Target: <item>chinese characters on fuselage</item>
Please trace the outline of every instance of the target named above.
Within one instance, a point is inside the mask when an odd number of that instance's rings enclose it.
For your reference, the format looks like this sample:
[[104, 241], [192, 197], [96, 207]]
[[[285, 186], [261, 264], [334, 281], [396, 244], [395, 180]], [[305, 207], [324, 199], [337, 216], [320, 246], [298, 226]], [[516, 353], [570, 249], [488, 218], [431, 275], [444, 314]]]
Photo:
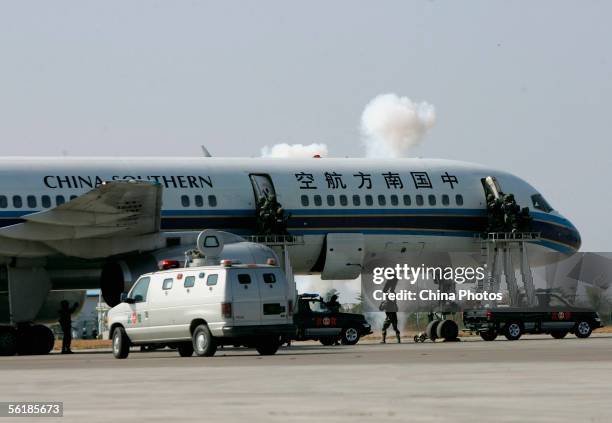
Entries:
[[[303, 171], [295, 174], [296, 181], [300, 190], [315, 190], [319, 188], [326, 188], [330, 190], [346, 189], [351, 185], [361, 190], [372, 190], [374, 185], [373, 181], [381, 180], [380, 186], [384, 187], [388, 190], [400, 190], [411, 186], [415, 189], [433, 189], [436, 178], [432, 179], [429, 172], [419, 171], [409, 172], [409, 175], [403, 175], [397, 172], [385, 172], [378, 174], [365, 173], [360, 171], [354, 174], [344, 174], [334, 171], [327, 171], [320, 174], [311, 173]], [[439, 175], [442, 186], [447, 186], [454, 190], [459, 183], [458, 176], [449, 174], [447, 171]]]

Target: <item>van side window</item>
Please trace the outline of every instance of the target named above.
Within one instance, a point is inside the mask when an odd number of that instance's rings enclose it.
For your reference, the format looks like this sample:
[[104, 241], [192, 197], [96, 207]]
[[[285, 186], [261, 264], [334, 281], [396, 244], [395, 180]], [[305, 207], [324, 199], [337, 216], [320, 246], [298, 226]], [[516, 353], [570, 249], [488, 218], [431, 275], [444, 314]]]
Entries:
[[251, 278], [249, 274], [239, 274], [238, 277], [238, 282], [241, 284], [250, 284], [251, 282]]
[[218, 278], [218, 274], [212, 274], [208, 275], [206, 283], [207, 286], [213, 286], [217, 284]]
[[172, 288], [173, 283], [173, 279], [171, 278], [166, 278], [168, 279], [164, 279], [162, 286], [163, 291], [164, 290], [168, 290]]
[[275, 283], [276, 281], [276, 279], [275, 274], [271, 273], [264, 273], [263, 276], [264, 282], [267, 283]]
[[195, 284], [195, 276], [187, 276], [184, 281], [184, 288], [190, 288], [194, 286]]
[[137, 281], [130, 293], [128, 297], [132, 299], [136, 302], [144, 302], [147, 300], [147, 296], [150, 279], [149, 277], [143, 277]]

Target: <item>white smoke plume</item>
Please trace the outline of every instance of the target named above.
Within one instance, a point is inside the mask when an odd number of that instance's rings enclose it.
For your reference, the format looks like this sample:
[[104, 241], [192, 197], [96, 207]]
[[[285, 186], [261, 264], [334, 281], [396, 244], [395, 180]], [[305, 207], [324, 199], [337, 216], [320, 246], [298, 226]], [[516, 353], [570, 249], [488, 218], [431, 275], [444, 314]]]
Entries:
[[367, 104], [362, 114], [361, 121], [361, 129], [367, 157], [380, 157], [385, 158], [406, 156], [411, 148], [419, 144], [425, 134], [435, 124], [435, 109], [433, 105], [425, 102], [415, 103], [407, 97], [401, 97], [392, 93], [377, 96]]
[[292, 144], [283, 143], [279, 144], [276, 144], [271, 147], [265, 146], [261, 149], [261, 156], [267, 158], [271, 157], [276, 158], [311, 158], [316, 155], [320, 155], [322, 157], [326, 157], [328, 154], [328, 148], [326, 144], [318, 143], [313, 143], [308, 145], [298, 144]]

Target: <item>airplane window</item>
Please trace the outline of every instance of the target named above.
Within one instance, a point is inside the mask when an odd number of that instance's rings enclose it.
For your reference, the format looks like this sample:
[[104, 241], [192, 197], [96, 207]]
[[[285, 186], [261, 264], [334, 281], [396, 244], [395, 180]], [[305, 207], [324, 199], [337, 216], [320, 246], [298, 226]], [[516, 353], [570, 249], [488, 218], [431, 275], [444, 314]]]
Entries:
[[553, 211], [553, 209], [549, 204], [543, 197], [541, 194], [536, 194], [531, 196], [532, 201], [533, 205], [534, 208], [545, 212], [548, 213], [552, 211]]
[[409, 206], [411, 205], [411, 199], [410, 195], [404, 195], [403, 197], [403, 201], [404, 205]]
[[164, 290], [168, 290], [172, 288], [173, 283], [173, 279], [171, 278], [166, 278], [168, 279], [164, 279], [162, 286], [163, 291]]
[[36, 208], [37, 206], [36, 196], [30, 195], [28, 196], [27, 197], [27, 204], [29, 208]]
[[309, 205], [309, 199], [307, 195], [302, 195], [301, 198], [301, 202], [302, 206], [308, 207], [307, 206]]
[[365, 197], [365, 201], [366, 205], [371, 206], [373, 205], [373, 197], [370, 195], [366, 195]]
[[428, 197], [429, 205], [434, 206], [436, 205], [436, 196], [434, 195], [429, 195]]
[[185, 278], [184, 283], [184, 288], [190, 288], [194, 286], [195, 284], [195, 276], [189, 276]]
[[343, 206], [347, 206], [348, 204], [348, 200], [346, 195], [340, 195], [339, 198], [340, 204]]
[[206, 281], [207, 286], [213, 286], [217, 284], [218, 276], [218, 274], [209, 274], [207, 278], [207, 283]]
[[353, 195], [352, 199], [353, 201], [353, 205], [356, 206], [360, 206], [361, 202], [361, 199], [359, 195]]
[[49, 196], [47, 195], [43, 195], [41, 198], [41, 202], [43, 207], [46, 208], [50, 208], [51, 206], [51, 200]]
[[208, 198], [208, 202], [210, 207], [216, 207], [217, 205], [217, 200], [215, 195], [209, 195]]
[[448, 195], [444, 194], [443, 196], [442, 194], [442, 203], [444, 206], [448, 206], [450, 204], [450, 200]]
[[1, 196], [0, 197], [0, 208], [7, 208], [8, 204], [7, 197], [3, 195]]
[[423, 196], [421, 195], [416, 195], [416, 202], [417, 206], [423, 206], [424, 202]]
[[57, 195], [56, 198], [56, 205], [59, 206], [65, 203], [65, 199], [63, 195]]
[[21, 208], [23, 204], [22, 203], [22, 198], [19, 196], [15, 195], [14, 197], [13, 195], [13, 206], [16, 208]]
[[327, 202], [328, 206], [334, 206], [335, 204], [335, 197], [332, 195], [328, 195], [327, 198]]
[[195, 199], [195, 203], [196, 207], [203, 207], [204, 203], [203, 198], [201, 195], [196, 195], [194, 199]]
[[399, 204], [399, 200], [397, 195], [391, 195], [390, 198], [391, 205], [396, 206]]
[[378, 201], [379, 205], [381, 205], [382, 206], [386, 204], [386, 197], [383, 195], [378, 195]]
[[190, 205], [190, 200], [188, 196], [186, 195], [182, 195], [181, 198], [181, 202], [183, 207], [189, 207]]
[[462, 206], [464, 202], [463, 197], [462, 195], [458, 194], [455, 199], [458, 206]]
[[321, 206], [322, 204], [322, 199], [320, 195], [315, 195], [314, 198], [314, 202], [315, 206]]

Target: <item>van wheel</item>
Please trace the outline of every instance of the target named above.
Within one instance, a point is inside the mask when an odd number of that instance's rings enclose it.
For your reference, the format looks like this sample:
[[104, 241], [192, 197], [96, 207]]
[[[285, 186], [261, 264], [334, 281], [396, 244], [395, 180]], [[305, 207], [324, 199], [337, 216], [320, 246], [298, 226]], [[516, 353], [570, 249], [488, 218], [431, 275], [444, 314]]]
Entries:
[[112, 348], [114, 357], [118, 359], [124, 359], [128, 357], [130, 345], [130, 341], [123, 327], [118, 327], [113, 330], [112, 344]]
[[193, 355], [194, 351], [193, 343], [191, 342], [187, 342], [179, 344], [178, 349], [179, 355], [182, 357], [190, 357]]
[[487, 341], [493, 341], [495, 340], [497, 336], [497, 332], [494, 330], [489, 330], [487, 331], [483, 331], [479, 332], [480, 337], [484, 340]]
[[564, 330], [555, 330], [557, 331], [553, 331], [550, 333], [553, 338], [558, 339], [563, 339], [568, 333], [568, 331]]
[[277, 337], [263, 337], [257, 344], [255, 347], [257, 351], [260, 355], [274, 355], [280, 347], [279, 341]]
[[192, 340], [192, 344], [193, 350], [197, 356], [202, 357], [206, 356], [207, 357], [214, 356], [217, 348], [217, 344], [208, 327], [204, 324], [203, 324], [196, 327], [193, 333]]
[[353, 345], [357, 344], [360, 338], [359, 332], [356, 328], [352, 327], [347, 327], [349, 328], [344, 328], [341, 333], [341, 343], [344, 345]]
[[522, 333], [522, 328], [519, 322], [510, 322], [508, 323], [507, 323], [504, 329], [504, 335], [507, 339], [512, 341], [517, 340], [521, 337]]
[[452, 341], [457, 339], [459, 331], [458, 326], [453, 320], [442, 320], [438, 325], [436, 329], [436, 334], [438, 338], [441, 338], [447, 341]]
[[587, 321], [582, 320], [584, 321], [578, 321], [575, 326], [574, 332], [577, 338], [586, 338], [590, 336], [592, 332], [592, 328], [591, 324]]

